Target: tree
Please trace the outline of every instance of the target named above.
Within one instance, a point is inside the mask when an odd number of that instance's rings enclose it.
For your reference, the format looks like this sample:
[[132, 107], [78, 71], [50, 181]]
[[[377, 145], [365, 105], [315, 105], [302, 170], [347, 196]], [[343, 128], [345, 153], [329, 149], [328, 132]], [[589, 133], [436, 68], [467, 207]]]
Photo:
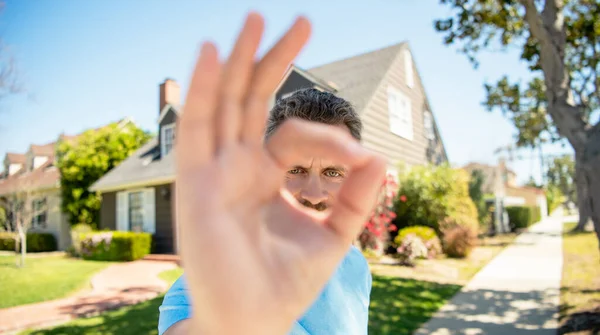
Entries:
[[25, 257], [27, 250], [27, 233], [32, 226], [35, 218], [41, 215], [46, 215], [47, 209], [47, 203], [44, 197], [40, 197], [35, 191], [35, 189], [31, 183], [27, 181], [23, 182], [15, 178], [9, 181], [16, 184], [12, 188], [16, 191], [1, 198], [1, 202], [2, 206], [7, 214], [7, 219], [4, 225], [4, 230], [15, 233], [15, 252], [20, 251], [20, 262], [17, 264], [21, 267], [25, 265]]
[[486, 220], [487, 216], [487, 211], [485, 202], [483, 189], [483, 185], [485, 181], [485, 176], [482, 170], [476, 169], [471, 172], [471, 177], [469, 183], [469, 195], [475, 205], [477, 209], [478, 215], [478, 219], [480, 224], [484, 224]]
[[71, 224], [85, 223], [95, 226], [98, 220], [101, 201], [99, 195], [94, 192], [89, 191], [89, 187], [97, 180], [147, 142], [150, 137], [149, 133], [142, 130], [131, 122], [111, 124], [98, 130], [90, 130], [85, 132], [74, 141], [63, 141], [59, 143], [57, 155], [57, 165], [61, 174], [61, 182], [62, 208], [63, 212], [69, 214], [69, 219]]
[[576, 181], [580, 216], [579, 228], [583, 228], [588, 219], [592, 219], [598, 239], [600, 240], [600, 173], [600, 123], [596, 122], [600, 106], [600, 3], [595, 0], [440, 0], [441, 4], [448, 6], [453, 10], [450, 17], [434, 21], [436, 30], [444, 35], [445, 44], [457, 44], [477, 68], [476, 54], [483, 49], [491, 50], [499, 45], [501, 49], [518, 48], [521, 54], [520, 58], [528, 64], [533, 78], [526, 83], [512, 82], [506, 75], [494, 84], [484, 84], [487, 92], [484, 104], [489, 111], [498, 109], [511, 119], [518, 131], [516, 139], [517, 145], [523, 147], [535, 147], [551, 141], [567, 140], [575, 152]]
[[[22, 92], [23, 90], [22, 84], [19, 79], [18, 68], [15, 60], [7, 45], [3, 43], [2, 39], [0, 39], [0, 100], [8, 95]], [[2, 12], [5, 5], [3, 1], [0, 1], [0, 13]]]
[[549, 164], [547, 172], [547, 176], [549, 187], [551, 186], [556, 188], [570, 201], [577, 202], [575, 180], [575, 163], [570, 155], [562, 155], [564, 156], [555, 157]]

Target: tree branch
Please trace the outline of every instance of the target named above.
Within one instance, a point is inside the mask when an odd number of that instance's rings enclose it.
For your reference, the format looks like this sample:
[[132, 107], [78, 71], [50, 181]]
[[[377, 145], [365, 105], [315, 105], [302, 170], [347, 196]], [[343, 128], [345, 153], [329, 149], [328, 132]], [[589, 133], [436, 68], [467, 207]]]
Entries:
[[540, 43], [540, 62], [544, 75], [547, 92], [548, 110], [556, 124], [560, 134], [568, 138], [574, 148], [580, 148], [586, 140], [586, 135], [583, 108], [575, 104], [570, 85], [570, 77], [564, 61], [564, 52], [566, 44], [566, 34], [564, 30], [564, 17], [562, 13], [563, 0], [547, 0], [541, 16], [535, 5], [535, 0], [519, 0], [525, 8], [525, 19], [529, 26], [530, 34]]

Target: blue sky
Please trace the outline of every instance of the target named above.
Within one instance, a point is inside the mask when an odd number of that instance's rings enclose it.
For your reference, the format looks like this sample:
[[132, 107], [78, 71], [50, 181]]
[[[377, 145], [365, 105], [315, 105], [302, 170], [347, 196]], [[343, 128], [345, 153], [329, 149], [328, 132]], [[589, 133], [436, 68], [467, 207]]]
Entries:
[[[407, 40], [412, 50], [451, 162], [457, 166], [472, 161], [495, 163], [499, 157], [492, 152], [498, 147], [513, 143], [514, 128], [499, 112], [487, 113], [481, 105], [484, 95], [483, 82], [494, 80], [507, 73], [516, 78], [527, 78], [528, 73], [515, 52], [480, 55], [481, 65], [477, 70], [453, 47], [443, 46], [442, 37], [433, 30], [433, 20], [445, 16], [447, 10], [434, 0], [421, 1], [391, 0], [353, 2], [333, 0], [273, 1], [218, 1], [169, 1], [165, 0], [125, 1], [80, 1], [8, 0], [0, 21], [0, 33], [18, 60], [27, 94], [8, 98], [0, 102], [0, 155], [10, 152], [24, 152], [30, 143], [41, 144], [54, 141], [61, 132], [72, 134], [129, 116], [143, 128], [155, 131], [158, 112], [158, 84], [167, 77], [175, 78], [185, 91], [198, 44], [206, 38], [216, 42], [222, 54], [227, 54], [248, 10], [257, 10], [266, 17], [266, 34], [261, 53], [273, 43], [299, 13], [305, 15], [313, 22], [313, 37], [296, 62], [300, 67], [308, 68]], [[533, 175], [539, 178], [539, 160], [526, 159], [509, 163], [523, 182]], [[555, 147], [546, 151], [553, 152], [569, 150]], [[529, 150], [523, 156], [533, 156]]]

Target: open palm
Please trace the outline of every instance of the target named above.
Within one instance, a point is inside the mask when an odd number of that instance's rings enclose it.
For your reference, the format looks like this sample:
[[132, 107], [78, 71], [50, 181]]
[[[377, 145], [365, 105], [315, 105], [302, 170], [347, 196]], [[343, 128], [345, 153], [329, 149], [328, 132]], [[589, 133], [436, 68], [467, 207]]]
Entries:
[[[384, 174], [385, 162], [363, 148], [348, 134], [333, 127], [296, 120], [285, 121], [265, 145], [262, 141], [269, 100], [284, 72], [306, 42], [310, 33], [310, 25], [306, 19], [300, 18], [269, 52], [257, 63], [255, 57], [263, 30], [263, 19], [257, 14], [250, 14], [233, 50], [226, 63], [220, 64], [214, 45], [204, 43], [192, 77], [183, 112], [178, 125], [176, 198], [182, 257], [194, 313], [192, 322], [196, 334], [285, 334], [317, 296], [350, 246], [372, 208]], [[282, 187], [286, 168], [298, 161], [313, 157], [326, 157], [348, 166], [349, 174], [330, 210], [319, 214], [303, 208]]]

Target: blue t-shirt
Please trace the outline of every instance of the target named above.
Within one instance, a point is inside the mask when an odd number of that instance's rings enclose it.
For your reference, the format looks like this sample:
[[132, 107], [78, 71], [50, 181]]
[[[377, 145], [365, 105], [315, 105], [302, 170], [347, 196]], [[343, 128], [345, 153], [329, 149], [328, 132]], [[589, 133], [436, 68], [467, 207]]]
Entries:
[[[368, 311], [372, 279], [367, 262], [360, 251], [353, 246], [341, 263], [336, 271], [323, 290], [318, 298], [303, 316], [294, 325], [289, 335], [363, 335], [368, 333]], [[162, 304], [159, 308], [160, 312], [158, 330], [161, 335], [171, 326], [177, 322], [191, 317], [191, 307], [189, 303], [184, 276], [181, 276], [173, 285], [166, 294]]]

